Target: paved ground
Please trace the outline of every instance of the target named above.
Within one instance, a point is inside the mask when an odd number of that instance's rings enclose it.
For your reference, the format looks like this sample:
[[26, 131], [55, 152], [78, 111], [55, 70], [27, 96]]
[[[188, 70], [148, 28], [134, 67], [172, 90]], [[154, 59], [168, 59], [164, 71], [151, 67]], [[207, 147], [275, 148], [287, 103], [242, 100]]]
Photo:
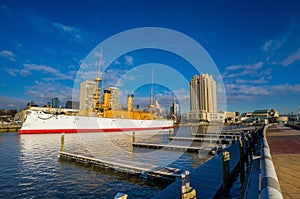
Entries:
[[291, 198], [300, 199], [300, 130], [296, 130], [280, 125], [272, 125], [267, 130], [267, 140], [270, 147], [271, 154], [283, 196], [286, 199]]

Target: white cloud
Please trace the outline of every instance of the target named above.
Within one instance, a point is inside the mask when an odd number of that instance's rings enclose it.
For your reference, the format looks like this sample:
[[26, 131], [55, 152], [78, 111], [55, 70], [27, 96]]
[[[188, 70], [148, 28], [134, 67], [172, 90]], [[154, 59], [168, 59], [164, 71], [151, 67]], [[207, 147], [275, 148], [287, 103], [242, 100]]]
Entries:
[[130, 56], [126, 55], [125, 58], [126, 62], [125, 63], [126, 65], [133, 66], [134, 64], [134, 60], [132, 56]]
[[86, 31], [80, 28], [75, 27], [60, 23], [61, 22], [51, 21], [46, 19], [42, 17], [35, 15], [26, 15], [26, 20], [36, 28], [36, 29], [45, 34], [56, 34], [57, 36], [57, 33], [61, 34], [63, 37], [69, 41], [79, 43], [84, 43], [91, 39], [93, 36]]
[[1, 12], [5, 13], [5, 15], [11, 18], [15, 17], [14, 16], [14, 15], [11, 9], [10, 9], [5, 5], [1, 5]]
[[294, 93], [295, 94], [300, 94], [300, 84], [292, 85], [291, 85], [288, 83], [284, 84], [276, 85], [270, 87], [270, 89], [273, 93], [286, 94]]
[[4, 50], [0, 52], [0, 56], [6, 57], [7, 58], [12, 61], [15, 61], [15, 57], [14, 59], [15, 56], [13, 52], [6, 50]]
[[23, 77], [27, 77], [31, 75], [33, 71], [38, 71], [36, 72], [48, 74], [53, 76], [54, 77], [49, 77], [42, 79], [46, 81], [63, 80], [73, 80], [75, 75], [74, 71], [69, 71], [68, 74], [63, 73], [56, 69], [50, 66], [33, 64], [23, 64], [23, 69], [9, 69], [7, 68], [5, 69], [7, 73], [13, 76], [15, 76], [18, 74], [22, 75]]
[[266, 41], [262, 47], [262, 49], [264, 52], [275, 51], [278, 49], [285, 43], [286, 39], [282, 38], [284, 39], [278, 40], [270, 40]]
[[6, 96], [1, 96], [0, 94], [0, 108], [3, 109], [15, 109], [19, 110], [25, 108], [27, 104], [28, 101], [20, 98], [14, 98]]
[[67, 36], [67, 37], [70, 41], [74, 41], [78, 43], [81, 43], [86, 38], [86, 34], [88, 34], [83, 30], [79, 28], [74, 27], [62, 24], [63, 23], [55, 22], [50, 22], [51, 25], [55, 28], [61, 33]]
[[57, 97], [62, 101], [72, 100], [72, 96], [73, 88], [64, 85], [56, 82], [45, 82], [35, 81], [35, 85], [25, 87], [27, 93], [31, 96], [33, 100], [41, 106], [45, 104], [52, 99], [52, 98]]
[[295, 62], [300, 60], [300, 47], [299, 49], [291, 54], [282, 61], [282, 65], [285, 66], [285, 67], [290, 65], [294, 63]]
[[225, 68], [225, 71], [222, 76], [225, 80], [230, 78], [252, 75], [257, 75], [257, 71], [263, 66], [263, 62], [261, 61], [254, 64], [236, 65], [232, 65]]

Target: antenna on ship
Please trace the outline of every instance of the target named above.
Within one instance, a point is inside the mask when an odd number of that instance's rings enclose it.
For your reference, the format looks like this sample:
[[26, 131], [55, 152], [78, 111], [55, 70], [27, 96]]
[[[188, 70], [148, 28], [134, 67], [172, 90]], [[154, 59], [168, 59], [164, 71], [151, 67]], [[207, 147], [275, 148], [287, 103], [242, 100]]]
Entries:
[[96, 81], [96, 86], [94, 98], [94, 107], [96, 110], [100, 108], [100, 91], [99, 84], [102, 80], [100, 76], [100, 68], [102, 64], [102, 46], [100, 49], [100, 58], [98, 66], [97, 76], [98, 77], [94, 78], [95, 83]]
[[149, 103], [150, 112], [152, 112], [153, 104], [153, 67], [152, 70], [152, 79], [150, 91], [150, 105]]

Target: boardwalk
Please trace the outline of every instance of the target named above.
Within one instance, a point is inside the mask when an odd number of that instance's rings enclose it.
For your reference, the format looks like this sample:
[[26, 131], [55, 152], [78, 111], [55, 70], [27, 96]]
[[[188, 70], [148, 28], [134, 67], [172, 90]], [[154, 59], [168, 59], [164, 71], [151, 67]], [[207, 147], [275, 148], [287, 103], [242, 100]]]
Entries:
[[284, 126], [279, 125], [275, 125], [267, 128], [267, 138], [276, 172], [280, 184], [281, 190], [283, 197], [287, 199], [290, 198], [300, 198], [300, 178], [299, 180], [300, 172], [300, 131], [289, 128]]

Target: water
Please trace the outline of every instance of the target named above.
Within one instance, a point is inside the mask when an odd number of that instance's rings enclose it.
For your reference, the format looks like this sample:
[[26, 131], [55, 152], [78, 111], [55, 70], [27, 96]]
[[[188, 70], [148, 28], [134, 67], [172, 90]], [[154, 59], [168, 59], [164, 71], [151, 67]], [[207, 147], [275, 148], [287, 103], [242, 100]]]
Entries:
[[[18, 135], [18, 133], [0, 133], [0, 198], [108, 198], [113, 198], [117, 192], [122, 192], [128, 194], [130, 198], [150, 198], [159, 192], [164, 186], [135, 177], [103, 169], [96, 168], [58, 159], [57, 153], [60, 149], [60, 143], [61, 135], [55, 134], [25, 135]], [[202, 164], [206, 160], [198, 157], [198, 154], [190, 154], [179, 152], [160, 150], [132, 148], [132, 132], [112, 134], [98, 134], [89, 133], [81, 134], [65, 134], [65, 151], [89, 154], [98, 157], [112, 159], [116, 158], [122, 160], [135, 161], [162, 166], [169, 165], [181, 169], [192, 170]], [[164, 143], [168, 142], [169, 131], [160, 132], [135, 133], [135, 141], [154, 142]]]

